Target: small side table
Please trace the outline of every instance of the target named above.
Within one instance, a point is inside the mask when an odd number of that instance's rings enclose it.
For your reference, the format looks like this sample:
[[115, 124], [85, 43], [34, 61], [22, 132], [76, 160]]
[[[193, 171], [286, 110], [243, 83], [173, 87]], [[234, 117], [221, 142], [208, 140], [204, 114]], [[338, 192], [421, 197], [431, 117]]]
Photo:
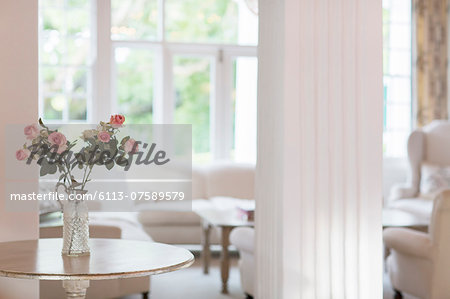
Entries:
[[237, 210], [203, 209], [205, 210], [194, 210], [195, 213], [199, 215], [202, 220], [203, 233], [202, 240], [202, 247], [203, 268], [204, 274], [209, 274], [210, 244], [210, 232], [212, 227], [218, 227], [221, 231], [221, 258], [220, 265], [222, 284], [222, 288], [221, 292], [224, 294], [228, 294], [229, 262], [229, 253], [228, 248], [230, 243], [229, 238], [230, 232], [236, 227], [254, 227], [254, 222], [245, 220], [238, 217]]
[[0, 243], [0, 276], [13, 278], [47, 280], [61, 280], [68, 299], [84, 299], [91, 280], [118, 279], [153, 275], [179, 270], [190, 266], [194, 260], [192, 253], [185, 249], [169, 245], [157, 243], [116, 239], [90, 239], [91, 254], [87, 256], [75, 257], [61, 256], [62, 239], [40, 239], [34, 240]]

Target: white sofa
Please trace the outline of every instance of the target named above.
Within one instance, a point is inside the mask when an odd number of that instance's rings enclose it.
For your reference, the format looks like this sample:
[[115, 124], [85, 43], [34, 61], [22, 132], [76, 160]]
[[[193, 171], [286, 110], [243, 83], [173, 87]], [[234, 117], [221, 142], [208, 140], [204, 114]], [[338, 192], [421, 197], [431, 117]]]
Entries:
[[409, 168], [408, 182], [405, 184], [397, 185], [392, 188], [387, 207], [401, 210], [412, 213], [419, 218], [429, 222], [432, 210], [433, 198], [420, 193], [421, 175], [421, 167], [425, 163], [442, 166], [450, 166], [450, 122], [446, 121], [437, 120], [424, 127], [416, 130], [411, 133], [408, 139], [407, 149], [408, 155]]
[[[206, 167], [193, 169], [192, 182], [192, 192], [193, 206], [200, 208], [206, 208], [209, 206], [216, 206], [227, 205], [231, 202], [227, 198], [248, 199], [254, 199], [254, 186], [255, 166], [249, 164], [227, 163], [218, 163]], [[173, 244], [201, 244], [201, 219], [192, 211], [160, 211], [148, 210], [139, 212], [138, 219], [143, 226], [145, 231], [157, 242]], [[218, 233], [214, 230], [211, 235], [211, 243], [219, 244]]]
[[389, 248], [391, 253], [387, 261], [387, 266], [391, 282], [393, 287], [396, 291], [396, 299], [402, 298], [402, 293], [412, 295], [418, 298], [427, 299], [445, 299], [450, 298], [450, 283], [447, 281], [450, 276], [450, 236], [448, 229], [450, 226], [450, 189], [439, 195], [434, 201], [434, 205], [430, 224], [429, 233], [425, 233], [405, 228], [388, 228], [384, 230], [383, 237], [385, 245]]
[[241, 286], [248, 298], [252, 298], [255, 294], [255, 270], [254, 241], [254, 237], [255, 233], [253, 228], [245, 227], [237, 228], [232, 231], [230, 235], [230, 239], [231, 243], [239, 250], [239, 268], [240, 272]]

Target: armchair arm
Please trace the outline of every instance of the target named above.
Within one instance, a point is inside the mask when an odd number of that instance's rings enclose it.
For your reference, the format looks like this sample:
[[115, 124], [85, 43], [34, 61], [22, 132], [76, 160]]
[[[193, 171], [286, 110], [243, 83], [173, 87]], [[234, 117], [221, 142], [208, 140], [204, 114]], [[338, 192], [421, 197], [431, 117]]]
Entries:
[[425, 258], [431, 258], [432, 243], [427, 233], [425, 233], [405, 228], [388, 228], [383, 231], [383, 240], [386, 247], [404, 254]]
[[418, 192], [417, 188], [403, 184], [397, 184], [392, 187], [390, 193], [389, 199], [391, 200], [395, 200], [405, 198], [412, 198], [417, 196]]
[[240, 227], [242, 228], [237, 228], [232, 231], [230, 235], [230, 239], [231, 243], [237, 247], [239, 251], [244, 251], [249, 253], [253, 253], [254, 251], [254, 230], [253, 228], [245, 227]]

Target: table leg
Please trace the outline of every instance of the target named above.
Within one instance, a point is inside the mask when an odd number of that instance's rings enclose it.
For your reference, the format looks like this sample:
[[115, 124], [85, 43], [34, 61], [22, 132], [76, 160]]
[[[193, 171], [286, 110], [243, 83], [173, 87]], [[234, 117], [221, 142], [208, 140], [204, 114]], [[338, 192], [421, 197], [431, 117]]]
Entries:
[[205, 222], [204, 221], [203, 226], [202, 243], [203, 247], [202, 251], [203, 265], [203, 273], [208, 275], [209, 271], [209, 266], [211, 253], [210, 252], [210, 237], [211, 225]]
[[63, 281], [63, 288], [65, 289], [66, 293], [67, 299], [85, 299], [87, 289], [89, 286], [89, 280], [84, 280], [76, 281], [67, 280]]
[[228, 289], [229, 267], [229, 253], [228, 249], [229, 245], [229, 236], [232, 229], [232, 227], [222, 227], [221, 236], [221, 247], [222, 245], [221, 262], [220, 267], [221, 267], [222, 289], [222, 293], [224, 294], [228, 294]]

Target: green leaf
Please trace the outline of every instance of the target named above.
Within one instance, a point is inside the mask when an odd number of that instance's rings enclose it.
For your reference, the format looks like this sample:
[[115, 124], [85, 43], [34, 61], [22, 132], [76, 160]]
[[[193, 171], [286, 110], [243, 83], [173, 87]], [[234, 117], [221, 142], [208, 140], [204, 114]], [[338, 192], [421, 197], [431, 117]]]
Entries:
[[123, 145], [130, 139], [130, 136], [127, 136], [123, 138], [121, 142], [122, 146]]
[[124, 156], [120, 156], [116, 158], [116, 161], [117, 165], [118, 165], [122, 167], [124, 167], [128, 165], [128, 159], [124, 158]]
[[41, 118], [39, 118], [39, 123], [41, 126], [42, 127], [48, 130], [48, 127], [44, 125], [44, 124]]
[[57, 167], [56, 165], [52, 163], [53, 164], [48, 164], [48, 173], [51, 174], [55, 174], [57, 171]]
[[114, 161], [111, 161], [105, 164], [105, 165], [108, 170], [111, 170], [114, 166], [115, 165]]
[[40, 176], [45, 176], [48, 172], [46, 167], [42, 166], [41, 165], [40, 172]]
[[72, 185], [73, 188], [76, 187], [83, 185], [81, 183], [72, 181], [71, 187]]

